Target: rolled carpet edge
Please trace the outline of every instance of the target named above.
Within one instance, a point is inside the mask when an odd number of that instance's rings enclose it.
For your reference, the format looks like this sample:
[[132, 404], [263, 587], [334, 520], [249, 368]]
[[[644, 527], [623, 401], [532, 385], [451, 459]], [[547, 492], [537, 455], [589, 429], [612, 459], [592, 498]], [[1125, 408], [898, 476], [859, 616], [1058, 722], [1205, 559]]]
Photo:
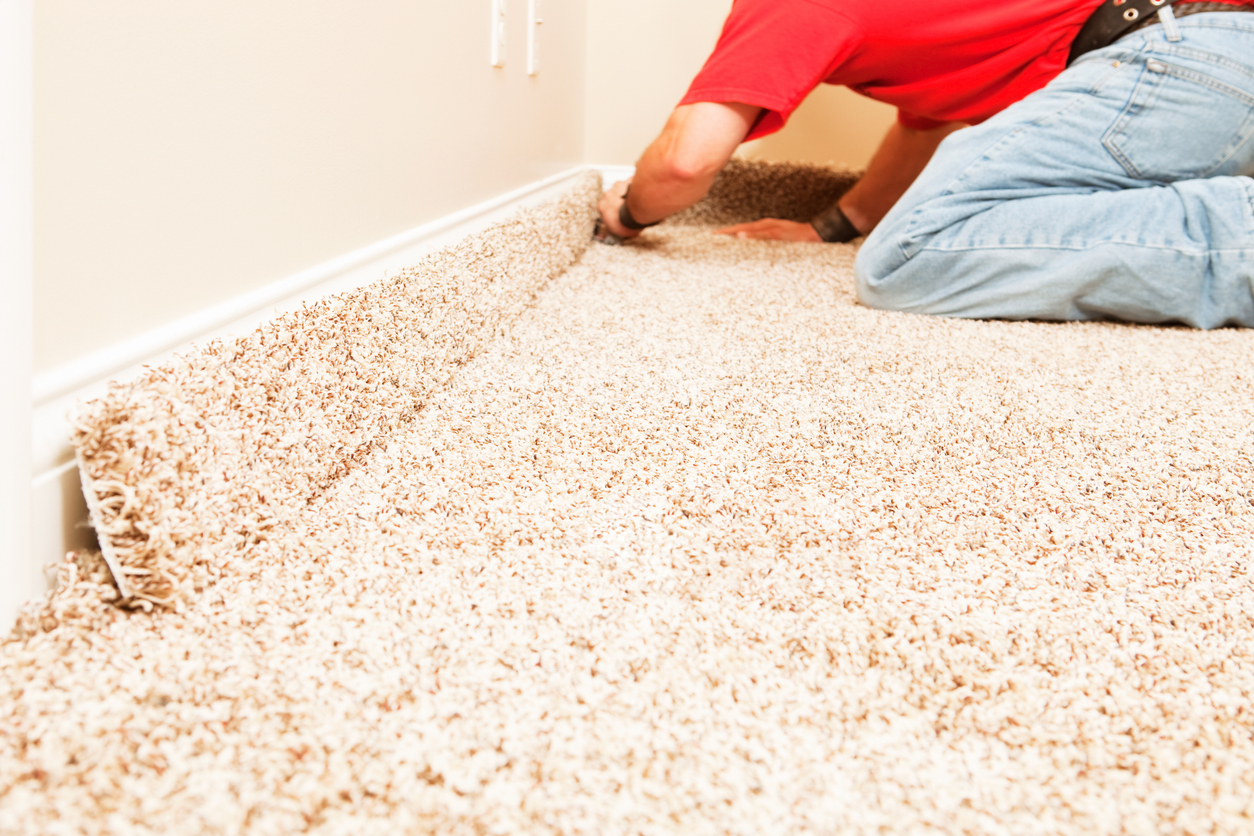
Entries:
[[590, 242], [601, 180], [590, 171], [565, 195], [520, 213], [437, 253], [398, 275], [282, 316], [229, 343], [215, 341], [150, 370], [134, 381], [112, 384], [107, 394], [80, 407], [72, 437], [92, 521], [124, 606], [180, 609], [208, 584], [230, 557], [242, 555], [338, 480], [375, 447], [415, 416], [425, 403], [529, 305], [543, 286], [578, 260]]

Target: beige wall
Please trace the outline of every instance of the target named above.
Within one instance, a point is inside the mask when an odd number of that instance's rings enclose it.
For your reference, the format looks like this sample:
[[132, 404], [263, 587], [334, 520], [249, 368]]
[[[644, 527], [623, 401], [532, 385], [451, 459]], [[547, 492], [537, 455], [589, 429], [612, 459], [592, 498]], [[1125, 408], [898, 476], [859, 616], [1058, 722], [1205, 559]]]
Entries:
[[489, 66], [489, 0], [109, 0], [36, 0], [34, 26], [35, 164], [35, 369], [42, 371], [583, 161], [587, 18], [585, 0], [544, 0], [541, 72], [526, 76], [525, 0], [509, 0], [509, 54], [505, 69]]
[[743, 146], [740, 155], [751, 159], [792, 160], [834, 165], [856, 169], [864, 168], [887, 130], [896, 118], [896, 109], [857, 94], [847, 88], [823, 85], [812, 93], [795, 113], [783, 130]]
[[0, 365], [0, 631], [7, 635], [21, 603], [44, 588], [40, 564], [30, 558], [32, 536], [30, 475], [32, 466], [30, 395], [32, 387], [31, 362], [31, 292], [32, 288], [31, 215], [31, 6], [29, 0], [0, 0], [0, 353], [4, 357]]
[[[544, 0], [541, 74], [525, 75], [525, 0], [509, 0], [509, 56], [505, 69], [488, 66], [489, 0], [300, 0], [111, 0], [36, 0], [34, 27], [35, 371], [41, 372], [583, 161], [630, 165], [656, 133], [713, 46], [731, 0]], [[745, 156], [864, 165], [892, 112], [835, 87], [820, 88], [781, 133], [745, 147]]]
[[[627, 165], [634, 163], [642, 150], [654, 137], [715, 44], [722, 23], [732, 4], [728, 0], [594, 0], [589, 3], [589, 59], [587, 97], [587, 153], [590, 163]], [[840, 88], [822, 86], [806, 101], [783, 131], [745, 146], [742, 156], [775, 160], [789, 159], [863, 167], [896, 114], [893, 109]]]
[[586, 151], [588, 161], [595, 164], [631, 165], [659, 130], [712, 49], [731, 3], [727, 0], [590, 0], [588, 9], [587, 130]]

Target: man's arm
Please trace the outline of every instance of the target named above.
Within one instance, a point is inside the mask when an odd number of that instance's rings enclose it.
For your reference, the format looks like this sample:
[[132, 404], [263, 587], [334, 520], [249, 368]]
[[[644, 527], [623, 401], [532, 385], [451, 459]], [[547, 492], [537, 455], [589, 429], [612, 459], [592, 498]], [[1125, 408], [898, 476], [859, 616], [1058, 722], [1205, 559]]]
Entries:
[[695, 203], [705, 196], [715, 178], [747, 135], [762, 108], [739, 103], [696, 103], [676, 108], [660, 135], [646, 150], [638, 162], [633, 179], [614, 184], [602, 197], [598, 207], [603, 221], [612, 233], [625, 238], [640, 234], [621, 226], [619, 212], [627, 186], [631, 186], [628, 208], [631, 215], [638, 223], [645, 224], [660, 220]]
[[[943, 139], [965, 125], [959, 122], [952, 122], [937, 128], [928, 130], [911, 129], [894, 122], [869, 164], [864, 176], [838, 201], [839, 207], [860, 233], [867, 234], [878, 224], [924, 169]], [[802, 241], [820, 241], [818, 234], [810, 224], [776, 219], [764, 219], [717, 230], [737, 237]]]

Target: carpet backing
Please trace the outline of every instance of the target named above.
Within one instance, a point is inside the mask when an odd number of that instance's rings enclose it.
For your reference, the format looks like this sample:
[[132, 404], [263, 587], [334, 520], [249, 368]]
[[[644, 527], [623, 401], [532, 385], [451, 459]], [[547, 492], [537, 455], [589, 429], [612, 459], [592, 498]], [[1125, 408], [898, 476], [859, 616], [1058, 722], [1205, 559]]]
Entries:
[[806, 217], [852, 182], [847, 173], [737, 162], [704, 203], [622, 247], [588, 246], [596, 182], [434, 257], [410, 272], [158, 368], [86, 408], [74, 436], [105, 554], [67, 557], [55, 593], [29, 606], [0, 654], [0, 833], [1065, 833], [1246, 833], [1254, 831], [1254, 588], [1251, 576], [1254, 334], [1109, 324], [950, 321], [860, 308], [852, 293], [853, 246], [743, 241], [710, 235], [712, 225], [767, 215]]

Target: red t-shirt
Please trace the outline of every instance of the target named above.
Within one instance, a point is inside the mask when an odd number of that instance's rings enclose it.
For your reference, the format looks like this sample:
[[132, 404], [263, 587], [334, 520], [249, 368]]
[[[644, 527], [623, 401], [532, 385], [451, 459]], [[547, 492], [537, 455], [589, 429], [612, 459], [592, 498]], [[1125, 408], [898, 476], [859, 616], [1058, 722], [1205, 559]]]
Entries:
[[[866, 96], [898, 107], [900, 121], [908, 127], [929, 128], [951, 121], [978, 123], [1045, 85], [1065, 67], [1072, 41], [1101, 0], [762, 0], [736, 0], [714, 51], [680, 103], [737, 101], [767, 110], [746, 139], [753, 139], [778, 131], [806, 96], [820, 83], [845, 85]], [[1250, 5], [1254, 0], [1226, 0], [1234, 5]]]

